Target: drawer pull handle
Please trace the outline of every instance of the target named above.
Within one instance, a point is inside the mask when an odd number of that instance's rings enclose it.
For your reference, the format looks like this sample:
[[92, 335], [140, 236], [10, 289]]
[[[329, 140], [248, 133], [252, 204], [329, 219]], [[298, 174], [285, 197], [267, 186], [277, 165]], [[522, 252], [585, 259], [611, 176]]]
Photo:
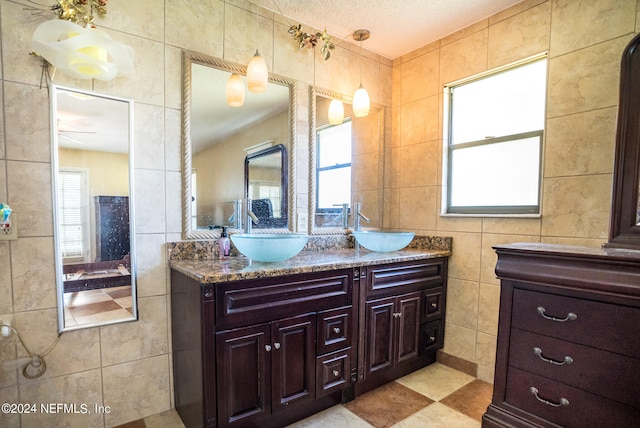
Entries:
[[332, 372], [335, 377], [339, 377], [340, 373], [338, 370], [333, 370], [333, 372]]
[[569, 356], [565, 356], [563, 360], [564, 361], [557, 361], [546, 357], [542, 354], [542, 350], [538, 347], [534, 347], [533, 350], [534, 354], [538, 356], [542, 361], [552, 364], [557, 365], [568, 365], [573, 363], [573, 358]]
[[429, 338], [429, 342], [432, 343], [436, 341], [436, 340], [435, 336], [430, 336]]
[[541, 398], [538, 394], [538, 389], [534, 387], [530, 387], [530, 392], [534, 395], [537, 400], [547, 405], [554, 407], [568, 406], [570, 401], [565, 398], [560, 398], [560, 399], [559, 403], [554, 402]]
[[333, 329], [334, 333], [339, 334], [341, 332], [340, 328], [336, 327], [334, 328]]
[[559, 318], [547, 315], [544, 307], [538, 307], [537, 310], [540, 315], [545, 319], [559, 322], [572, 321], [577, 319], [577, 315], [573, 312], [569, 312], [565, 318]]
[[433, 308], [437, 308], [437, 303], [431, 303], [431, 307]]

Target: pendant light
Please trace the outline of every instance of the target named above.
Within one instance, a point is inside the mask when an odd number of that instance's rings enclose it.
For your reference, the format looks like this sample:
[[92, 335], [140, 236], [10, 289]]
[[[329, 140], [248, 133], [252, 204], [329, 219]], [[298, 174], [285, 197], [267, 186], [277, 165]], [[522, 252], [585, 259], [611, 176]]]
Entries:
[[[246, 78], [247, 76], [247, 84], [249, 92], [257, 93], [261, 93], [266, 90], [268, 81], [268, 71], [266, 63], [263, 57], [259, 53], [258, 49], [256, 47], [256, 52], [248, 64]], [[259, 42], [259, 18], [258, 7], [256, 4], [256, 38]]]
[[226, 86], [226, 100], [229, 105], [233, 107], [238, 107], [243, 105], [244, 101], [245, 93], [244, 88], [244, 84], [239, 74], [233, 73], [228, 80]]
[[343, 103], [339, 100], [333, 99], [330, 103], [328, 110], [328, 116], [329, 124], [334, 125], [339, 125], [343, 123], [344, 117], [344, 107]]
[[353, 112], [355, 117], [364, 117], [369, 114], [370, 106], [370, 99], [368, 93], [362, 83], [362, 41], [367, 40], [370, 36], [369, 30], [362, 29], [360, 30], [356, 30], [353, 35], [354, 40], [359, 41], [361, 49], [360, 70], [360, 86], [355, 92], [353, 98]]

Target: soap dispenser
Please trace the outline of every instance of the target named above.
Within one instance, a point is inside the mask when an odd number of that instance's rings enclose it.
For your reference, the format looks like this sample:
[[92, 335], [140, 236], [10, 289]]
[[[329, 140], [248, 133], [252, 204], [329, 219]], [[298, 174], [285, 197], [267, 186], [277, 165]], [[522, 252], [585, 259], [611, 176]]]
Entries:
[[230, 240], [229, 240], [226, 227], [223, 227], [222, 230], [220, 237], [218, 241], [219, 249], [219, 256], [220, 258], [224, 258], [229, 257], [230, 253]]

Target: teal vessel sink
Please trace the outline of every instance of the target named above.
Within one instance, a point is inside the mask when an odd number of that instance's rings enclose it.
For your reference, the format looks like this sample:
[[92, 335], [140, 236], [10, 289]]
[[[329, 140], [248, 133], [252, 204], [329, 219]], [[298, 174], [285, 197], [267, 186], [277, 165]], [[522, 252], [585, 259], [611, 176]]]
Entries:
[[354, 231], [352, 233], [359, 244], [371, 251], [378, 252], [391, 252], [399, 250], [407, 246], [412, 240], [414, 236], [413, 232], [374, 231]]
[[255, 261], [266, 262], [275, 262], [284, 260], [294, 256], [300, 252], [307, 243], [309, 236], [300, 234], [234, 234], [229, 237], [239, 252]]

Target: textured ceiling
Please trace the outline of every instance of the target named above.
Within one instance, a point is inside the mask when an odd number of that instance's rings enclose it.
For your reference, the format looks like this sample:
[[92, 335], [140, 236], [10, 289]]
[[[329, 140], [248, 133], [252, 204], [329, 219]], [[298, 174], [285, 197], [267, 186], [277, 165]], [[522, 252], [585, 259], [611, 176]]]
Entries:
[[345, 39], [353, 42], [352, 35], [356, 29], [368, 29], [371, 33], [371, 38], [363, 43], [363, 47], [390, 59], [394, 59], [463, 28], [517, 3], [523, 0], [306, 0], [250, 0], [275, 12], [281, 11], [293, 24], [304, 24], [320, 30], [325, 28], [334, 40]]

